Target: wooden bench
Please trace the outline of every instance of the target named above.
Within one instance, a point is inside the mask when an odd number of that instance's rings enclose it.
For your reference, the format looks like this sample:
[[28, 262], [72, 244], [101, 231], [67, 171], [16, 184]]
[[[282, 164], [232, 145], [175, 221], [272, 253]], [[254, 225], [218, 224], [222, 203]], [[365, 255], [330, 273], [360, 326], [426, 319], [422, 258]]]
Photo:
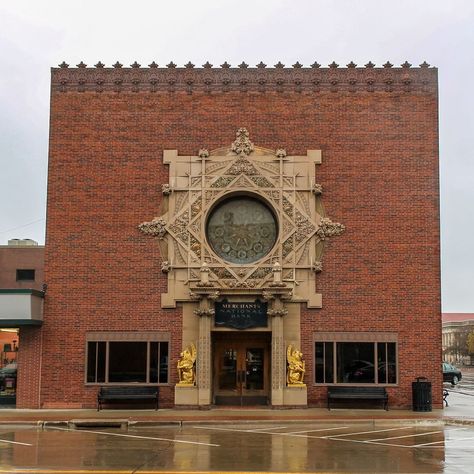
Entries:
[[331, 404], [331, 400], [341, 399], [376, 400], [382, 400], [384, 409], [388, 411], [388, 395], [384, 387], [361, 387], [357, 386], [353, 387], [344, 386], [342, 387], [328, 387], [327, 404], [328, 411], [330, 410]]
[[125, 400], [131, 401], [132, 400], [151, 400], [155, 401], [155, 410], [158, 410], [159, 392], [159, 387], [147, 387], [123, 386], [121, 387], [101, 387], [98, 393], [98, 397], [97, 412], [101, 409], [104, 402], [110, 401]]

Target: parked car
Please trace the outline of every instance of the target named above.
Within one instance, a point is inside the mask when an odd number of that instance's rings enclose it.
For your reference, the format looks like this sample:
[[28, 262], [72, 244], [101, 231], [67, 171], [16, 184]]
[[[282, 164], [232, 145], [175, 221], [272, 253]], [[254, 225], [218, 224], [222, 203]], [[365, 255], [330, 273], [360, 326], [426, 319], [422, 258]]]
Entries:
[[453, 386], [458, 384], [459, 382], [462, 378], [462, 374], [460, 370], [454, 366], [448, 363], [444, 362], [443, 362], [442, 366], [443, 372], [443, 382], [450, 382]]
[[16, 384], [17, 372], [17, 363], [11, 363], [0, 369], [0, 391], [3, 391], [8, 388], [15, 388]]

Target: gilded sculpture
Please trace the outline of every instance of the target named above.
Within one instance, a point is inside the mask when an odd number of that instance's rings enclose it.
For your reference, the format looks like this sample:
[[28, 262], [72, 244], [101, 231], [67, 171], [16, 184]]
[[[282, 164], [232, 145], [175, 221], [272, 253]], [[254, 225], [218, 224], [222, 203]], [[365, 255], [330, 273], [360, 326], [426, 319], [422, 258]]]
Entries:
[[179, 380], [178, 385], [185, 386], [191, 386], [195, 385], [195, 365], [197, 354], [197, 350], [194, 344], [192, 343], [180, 353], [180, 358], [177, 364], [178, 376]]
[[287, 349], [287, 386], [303, 386], [305, 385], [303, 381], [305, 372], [305, 363], [302, 352], [295, 348], [290, 344]]

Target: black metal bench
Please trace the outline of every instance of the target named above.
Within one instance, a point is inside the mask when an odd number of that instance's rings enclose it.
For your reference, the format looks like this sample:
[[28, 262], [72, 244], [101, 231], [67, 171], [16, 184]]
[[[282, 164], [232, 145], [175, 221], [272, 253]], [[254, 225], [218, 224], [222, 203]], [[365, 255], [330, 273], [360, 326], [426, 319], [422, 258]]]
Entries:
[[155, 401], [155, 410], [158, 410], [159, 392], [159, 387], [145, 387], [123, 386], [121, 387], [101, 387], [98, 393], [98, 397], [97, 412], [101, 409], [104, 402], [122, 400], [130, 401], [135, 400], [151, 400]]
[[344, 386], [342, 387], [328, 387], [327, 404], [328, 411], [331, 407], [331, 401], [339, 399], [376, 400], [382, 400], [384, 409], [388, 411], [388, 395], [384, 387], [358, 387], [360, 386], [352, 387]]

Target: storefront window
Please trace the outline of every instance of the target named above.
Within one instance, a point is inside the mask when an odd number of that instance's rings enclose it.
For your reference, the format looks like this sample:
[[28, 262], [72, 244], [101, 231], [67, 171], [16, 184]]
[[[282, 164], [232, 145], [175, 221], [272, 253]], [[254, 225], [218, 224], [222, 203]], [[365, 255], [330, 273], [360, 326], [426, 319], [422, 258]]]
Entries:
[[0, 329], [0, 405], [14, 405], [16, 402], [17, 378], [17, 358], [19, 345], [18, 330], [6, 328], [7, 329]]
[[315, 383], [373, 384], [397, 384], [396, 348], [396, 342], [357, 342], [317, 341], [315, 345]]
[[87, 345], [87, 383], [168, 383], [168, 342], [156, 341], [89, 341]]

